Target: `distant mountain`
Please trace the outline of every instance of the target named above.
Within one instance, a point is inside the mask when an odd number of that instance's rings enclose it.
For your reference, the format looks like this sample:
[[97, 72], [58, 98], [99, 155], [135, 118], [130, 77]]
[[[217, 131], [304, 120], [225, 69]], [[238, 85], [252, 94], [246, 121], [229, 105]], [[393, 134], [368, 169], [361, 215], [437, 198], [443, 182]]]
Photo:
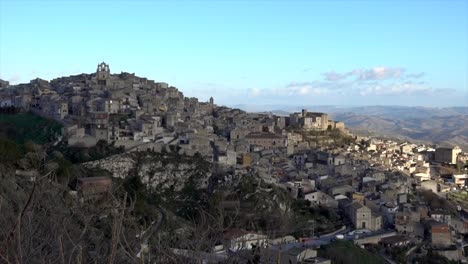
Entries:
[[289, 116], [290, 112], [281, 110], [273, 110], [269, 111], [263, 111], [257, 112], [255, 113], [264, 114], [271, 114], [279, 116]]
[[328, 113], [334, 120], [342, 121], [351, 129], [361, 134], [373, 134], [397, 138], [448, 146], [458, 145], [466, 151], [468, 150], [468, 107], [448, 107], [444, 108], [422, 107], [392, 106], [304, 106], [272, 105], [256, 106], [242, 105], [237, 107], [249, 111], [252, 109], [262, 109], [266, 111], [283, 115], [287, 113], [296, 112], [303, 108], [313, 111]]
[[407, 118], [401, 117], [391, 118], [358, 114], [349, 112], [347, 113], [335, 113], [331, 116], [336, 120], [345, 122], [348, 127], [356, 129], [360, 131], [364, 130], [373, 133], [386, 136], [404, 138], [442, 145], [451, 146], [458, 145], [464, 149], [468, 149], [468, 115], [440, 116], [436, 116], [413, 118]]
[[336, 113], [351, 112], [358, 114], [376, 116], [388, 118], [404, 119], [411, 118], [429, 118], [433, 116], [437, 116], [441, 117], [461, 115], [468, 115], [468, 107], [453, 107], [443, 108], [421, 107], [388, 106], [365, 106], [361, 107], [350, 107], [330, 109], [332, 113]]
[[233, 105], [232, 107], [241, 109], [250, 112], [268, 111], [269, 112], [282, 111], [290, 113], [299, 111], [304, 108], [309, 111], [313, 111], [331, 113], [339, 113], [352, 112], [358, 114], [388, 117], [402, 117], [406, 118], [411, 117], [449, 116], [458, 115], [468, 115], [468, 107], [463, 106], [439, 108], [435, 107], [407, 106], [347, 106], [325, 105], [306, 105], [302, 106], [282, 105], [261, 105], [239, 104], [237, 105]]

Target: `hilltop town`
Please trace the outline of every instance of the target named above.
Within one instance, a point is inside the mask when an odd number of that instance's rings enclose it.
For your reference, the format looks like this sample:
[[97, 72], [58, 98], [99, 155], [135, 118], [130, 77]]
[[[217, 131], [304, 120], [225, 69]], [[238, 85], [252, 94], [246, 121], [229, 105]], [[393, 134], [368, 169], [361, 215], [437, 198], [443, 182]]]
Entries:
[[[11, 85], [4, 81], [0, 82], [0, 107], [20, 109], [59, 122], [63, 128], [56, 140], [76, 148], [90, 148], [105, 142], [124, 151], [82, 164], [85, 168], [105, 170], [110, 176], [86, 177], [79, 178], [76, 190], [83, 200], [92, 200], [110, 190], [117, 179], [125, 179], [135, 170], [143, 183], [158, 190], [184, 191], [191, 178], [186, 176], [197, 169], [196, 164], [208, 163], [211, 171], [201, 172], [197, 188], [212, 189], [209, 194], [226, 193], [220, 206], [227, 210], [241, 210], [253, 202], [248, 197], [260, 194], [265, 198], [254, 202], [267, 208], [272, 201], [279, 201], [278, 211], [288, 211], [285, 201], [292, 200], [298, 211], [307, 211], [302, 229], [275, 235], [275, 231], [244, 226], [223, 230], [221, 243], [208, 252], [194, 249], [171, 247], [172, 254], [185, 258], [202, 260], [208, 263], [221, 263], [233, 257], [241, 264], [240, 252], [258, 253], [268, 264], [283, 261], [291, 263], [334, 263], [331, 256], [318, 255], [318, 250], [346, 240], [375, 251], [389, 261], [398, 259], [403, 251], [408, 259], [424, 259], [424, 254], [436, 254], [451, 260], [466, 260], [465, 248], [468, 234], [468, 195], [466, 188], [468, 181], [468, 154], [458, 147], [446, 148], [359, 136], [350, 133], [343, 122], [332, 121], [326, 113], [302, 111], [285, 116], [261, 113], [252, 113], [217, 105], [212, 97], [206, 102], [187, 97], [175, 87], [127, 73], [111, 74], [110, 65], [101, 62], [94, 73], [57, 78], [50, 81], [36, 79], [27, 84]], [[313, 210], [323, 210], [337, 219], [308, 214]], [[236, 200], [229, 197], [235, 186], [239, 186], [242, 197]], [[150, 164], [150, 158], [140, 153], [159, 155], [156, 163]], [[170, 163], [164, 155], [174, 155], [176, 162]], [[287, 198], [280, 200], [275, 192], [286, 194]], [[253, 218], [263, 209], [258, 211], [250, 212], [248, 217]], [[193, 164], [190, 159], [180, 157], [194, 157], [198, 160]], [[243, 186], [244, 179], [254, 179]], [[149, 247], [147, 239], [141, 247]]]

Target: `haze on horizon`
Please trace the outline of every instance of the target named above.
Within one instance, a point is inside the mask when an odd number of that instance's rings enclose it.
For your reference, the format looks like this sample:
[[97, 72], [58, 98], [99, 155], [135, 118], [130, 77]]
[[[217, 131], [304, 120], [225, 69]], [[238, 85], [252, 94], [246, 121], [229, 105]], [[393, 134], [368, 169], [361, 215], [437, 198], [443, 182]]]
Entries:
[[242, 104], [265, 105], [408, 105], [431, 106], [468, 106], [468, 1], [459, 0], [447, 1], [297, 1], [148, 1], [144, 0], [98, 1], [46, 1], [0, 0], [0, 78], [15, 84], [28, 81], [37, 77], [48, 79], [95, 71], [97, 63], [103, 60], [109, 63], [113, 73], [132, 72], [139, 76], [165, 82], [177, 87], [186, 95], [206, 100], [212, 95], [219, 104], [231, 105]]

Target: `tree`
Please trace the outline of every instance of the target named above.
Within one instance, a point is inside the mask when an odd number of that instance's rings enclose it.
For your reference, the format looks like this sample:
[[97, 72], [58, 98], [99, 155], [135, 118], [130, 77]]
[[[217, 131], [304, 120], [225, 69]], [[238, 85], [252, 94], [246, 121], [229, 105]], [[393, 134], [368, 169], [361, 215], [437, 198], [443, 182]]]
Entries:
[[142, 228], [134, 214], [135, 200], [127, 202], [125, 192], [121, 199], [117, 192], [123, 191], [117, 189], [103, 194], [95, 200], [80, 202], [77, 196], [70, 193], [67, 185], [58, 184], [51, 177], [52, 173], [42, 174], [33, 181], [13, 177], [0, 177], [0, 206], [2, 210], [0, 217], [0, 259], [6, 263], [47, 263], [51, 262], [70, 263], [141, 263], [136, 255], [142, 241], [134, 235], [141, 232]]
[[16, 162], [20, 158], [20, 154], [21, 152], [19, 147], [15, 142], [6, 139], [0, 138], [0, 162], [7, 163], [12, 163]]

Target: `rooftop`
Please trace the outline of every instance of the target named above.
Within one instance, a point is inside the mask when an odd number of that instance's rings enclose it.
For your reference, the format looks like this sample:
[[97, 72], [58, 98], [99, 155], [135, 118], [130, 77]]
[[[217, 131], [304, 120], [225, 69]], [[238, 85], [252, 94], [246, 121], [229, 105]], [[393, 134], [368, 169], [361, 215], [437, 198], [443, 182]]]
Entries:
[[266, 138], [277, 139], [281, 139], [282, 137], [276, 134], [270, 133], [251, 133], [247, 135], [246, 138]]

